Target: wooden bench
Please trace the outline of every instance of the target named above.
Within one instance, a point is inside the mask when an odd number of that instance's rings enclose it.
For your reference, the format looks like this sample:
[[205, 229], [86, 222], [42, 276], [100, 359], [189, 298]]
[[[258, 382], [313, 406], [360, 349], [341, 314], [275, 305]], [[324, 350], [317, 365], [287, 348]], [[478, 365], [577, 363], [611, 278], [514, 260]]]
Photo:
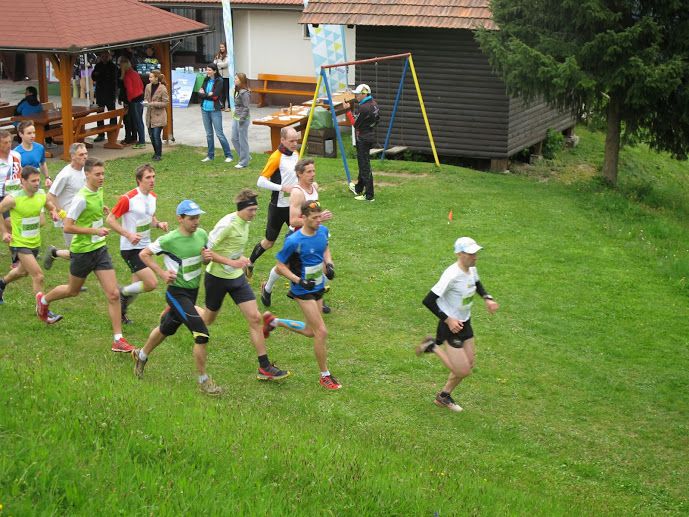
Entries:
[[[258, 74], [257, 80], [263, 82], [263, 86], [251, 90], [259, 94], [258, 108], [266, 105], [265, 96], [268, 94], [292, 95], [309, 98], [314, 96], [317, 78], [309, 76], [299, 76], [272, 74]], [[291, 85], [298, 86], [308, 87], [311, 89], [296, 89]], [[271, 83], [280, 83], [279, 85]]]
[[[9, 105], [0, 107], [0, 128], [8, 131], [13, 134], [16, 134], [16, 128], [14, 124], [10, 119], [15, 115], [15, 111], [17, 107], [17, 104], [11, 104]], [[41, 104], [43, 111], [48, 111], [54, 109], [54, 104], [51, 102], [46, 102]]]
[[[122, 149], [124, 146], [118, 142], [118, 138], [119, 132], [123, 125], [123, 118], [126, 112], [125, 108], [120, 108], [104, 112], [93, 113], [74, 119], [74, 142], [83, 142], [86, 137], [103, 134], [107, 134], [107, 140], [103, 148], [116, 149]], [[113, 118], [118, 118], [117, 122], [113, 124], [109, 122], [101, 126], [96, 126], [86, 127], [90, 124], [95, 124], [100, 121], [108, 120]]]

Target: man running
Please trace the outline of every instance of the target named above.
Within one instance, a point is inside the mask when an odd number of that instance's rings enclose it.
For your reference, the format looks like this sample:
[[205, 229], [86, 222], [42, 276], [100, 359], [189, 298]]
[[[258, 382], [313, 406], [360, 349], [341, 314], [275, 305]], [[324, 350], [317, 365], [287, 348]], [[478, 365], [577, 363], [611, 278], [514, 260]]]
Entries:
[[[41, 246], [40, 223], [40, 216], [44, 206], [49, 209], [53, 218], [57, 218], [55, 207], [47, 198], [45, 193], [40, 187], [40, 171], [33, 166], [27, 166], [22, 169], [21, 178], [22, 191], [17, 192], [13, 191], [0, 202], [0, 213], [10, 210], [12, 230], [11, 234], [3, 233], [3, 241], [9, 242], [12, 255], [18, 265], [14, 268], [4, 277], [0, 279], [0, 305], [4, 302], [3, 295], [7, 285], [14, 281], [27, 275], [31, 276], [33, 285], [34, 295], [43, 290], [44, 275], [36, 259]], [[59, 321], [63, 317], [49, 313], [45, 321], [49, 324]]]
[[[319, 201], [318, 186], [315, 180], [315, 164], [313, 159], [309, 158], [305, 158], [298, 161], [295, 166], [295, 172], [299, 182], [292, 188], [289, 198], [289, 230], [287, 237], [289, 236], [302, 226], [302, 220], [301, 207], [307, 201]], [[268, 281], [261, 284], [261, 301], [264, 306], [269, 307], [272, 302], [272, 291], [275, 284], [280, 277], [275, 266], [270, 271]], [[321, 214], [321, 222], [332, 218], [332, 213], [328, 210], [324, 210]], [[323, 312], [327, 314], [332, 310], [328, 307], [323, 300]]]
[[259, 312], [255, 297], [243, 271], [249, 260], [243, 254], [249, 235], [250, 225], [256, 216], [258, 208], [257, 194], [249, 189], [243, 189], [235, 198], [237, 211], [223, 217], [216, 225], [209, 235], [207, 256], [212, 262], [208, 265], [205, 276], [206, 308], [201, 314], [208, 326], [216, 319], [226, 295], [230, 295], [249, 325], [250, 338], [257, 352], [259, 365], [257, 379], [275, 381], [284, 379], [290, 375], [290, 371], [284, 371], [269, 362], [262, 325], [262, 318]]
[[114, 335], [111, 350], [115, 352], [129, 352], [135, 348], [122, 336], [118, 285], [114, 268], [105, 241], [110, 231], [103, 226], [104, 205], [102, 187], [105, 175], [104, 162], [95, 158], [87, 158], [84, 167], [86, 181], [85, 185], [74, 198], [64, 221], [64, 231], [75, 235], [70, 246], [71, 257], [68, 284], [58, 286], [45, 295], [39, 292], [36, 296], [36, 313], [41, 321], [47, 321], [49, 304], [60, 299], [78, 296], [87, 277], [92, 271], [96, 276], [108, 300], [108, 311]]
[[69, 250], [74, 234], [64, 232], [64, 224], [62, 220], [70, 208], [75, 195], [83, 188], [85, 182], [84, 165], [88, 157], [88, 151], [84, 143], [77, 142], [70, 145], [70, 163], [59, 172], [48, 193], [48, 198], [56, 207], [61, 217], [53, 224], [63, 229], [63, 236], [67, 249], [58, 249], [54, 246], [49, 246], [44, 259], [43, 264], [46, 270], [51, 269], [54, 261], [57, 257], [67, 260], [71, 259]]
[[262, 254], [273, 246], [278, 237], [283, 225], [289, 225], [289, 198], [292, 188], [297, 182], [295, 171], [295, 166], [299, 158], [297, 151], [299, 135], [293, 127], [286, 127], [281, 129], [281, 142], [277, 150], [272, 153], [258, 179], [257, 186], [272, 191], [271, 200], [269, 204], [265, 238], [256, 244], [250, 256], [246, 271], [248, 279], [252, 277], [255, 263]]
[[[451, 393], [464, 378], [470, 375], [474, 365], [475, 353], [474, 336], [470, 320], [473, 297], [476, 292], [484, 299], [486, 308], [491, 315], [500, 307], [486, 291], [480, 280], [475, 266], [477, 258], [476, 254], [482, 247], [469, 237], [461, 237], [453, 244], [457, 262], [448, 267], [422, 302], [439, 320], [435, 339], [429, 335], [416, 348], [416, 354], [435, 353], [450, 371], [449, 377], [442, 391], [437, 394], [434, 403], [455, 412], [461, 412], [463, 408], [452, 399]], [[448, 345], [445, 350], [438, 346], [444, 343]]]
[[[155, 215], [156, 209], [157, 197], [154, 191], [156, 173], [154, 167], [149, 164], [145, 164], [138, 167], [135, 174], [137, 187], [120, 197], [118, 202], [111, 211], [106, 220], [107, 224], [120, 235], [120, 253], [132, 274], [130, 284], [120, 288], [120, 300], [122, 323], [127, 324], [133, 323], [127, 316], [127, 310], [129, 305], [138, 294], [151, 291], [157, 287], [157, 278], [154, 272], [143, 263], [138, 254], [151, 243], [151, 228], [159, 228], [166, 232], [168, 231], [168, 223], [158, 221]], [[122, 223], [117, 222], [121, 217]]]
[[[207, 346], [210, 334], [195, 306], [204, 262], [203, 252], [207, 246], [208, 236], [205, 230], [199, 228], [200, 216], [205, 213], [196, 203], [190, 200], [183, 200], [177, 207], [176, 212], [179, 225], [177, 229], [160, 237], [141, 251], [140, 257], [144, 264], [168, 284], [166, 295], [167, 306], [161, 317], [159, 326], [152, 330], [143, 348], [131, 352], [135, 363], [134, 372], [137, 377], [142, 378], [150, 353], [169, 336], [174, 335], [181, 325], [185, 325], [190, 331], [194, 340], [193, 353], [198, 375], [198, 385], [201, 392], [213, 396], [222, 394], [222, 389], [206, 374]], [[159, 266], [154, 256], [163, 254], [165, 270]]]
[[277, 255], [277, 272], [291, 282], [290, 293], [298, 303], [305, 317], [307, 327], [303, 330], [297, 330], [290, 325], [281, 324], [269, 311], [264, 314], [265, 334], [271, 331], [278, 325], [314, 338], [314, 350], [321, 374], [320, 385], [329, 390], [336, 390], [343, 387], [329, 371], [327, 365], [327, 329], [322, 317], [322, 298], [324, 293], [325, 277], [333, 279], [335, 272], [328, 243], [330, 233], [326, 227], [320, 225], [322, 210], [319, 203], [315, 201], [308, 201], [302, 205], [301, 210], [304, 226], [286, 239], [283, 249]]

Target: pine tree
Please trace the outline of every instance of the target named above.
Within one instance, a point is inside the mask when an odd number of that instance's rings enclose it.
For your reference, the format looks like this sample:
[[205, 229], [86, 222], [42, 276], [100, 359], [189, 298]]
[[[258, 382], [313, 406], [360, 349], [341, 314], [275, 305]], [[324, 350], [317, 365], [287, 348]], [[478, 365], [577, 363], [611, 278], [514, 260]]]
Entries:
[[685, 0], [492, 0], [491, 7], [499, 31], [480, 30], [477, 39], [495, 69], [505, 81], [509, 93], [528, 100], [541, 97], [553, 105], [579, 115], [595, 113], [604, 115], [607, 123], [603, 177], [609, 184], [616, 184], [620, 143], [630, 138], [646, 141], [653, 149], [668, 151], [676, 158], [686, 159], [689, 152], [689, 8]]

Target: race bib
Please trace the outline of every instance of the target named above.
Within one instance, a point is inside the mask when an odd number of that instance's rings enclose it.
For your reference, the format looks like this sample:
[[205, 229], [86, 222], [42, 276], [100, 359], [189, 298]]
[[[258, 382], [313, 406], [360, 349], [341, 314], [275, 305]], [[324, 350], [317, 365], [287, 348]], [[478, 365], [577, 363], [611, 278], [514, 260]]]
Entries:
[[[93, 243], [97, 243], [103, 241], [107, 237], [96, 235], [92, 235], [91, 238], [91, 242]], [[91, 225], [92, 228], [101, 228], [103, 225], [103, 220], [102, 218], [93, 222]]]
[[34, 237], [39, 234], [40, 226], [40, 216], [36, 216], [34, 217], [22, 218], [21, 223], [21, 236], [27, 238]]
[[140, 235], [143, 240], [150, 239], [150, 235], [152, 218], [149, 216], [147, 216], [136, 222], [136, 233]]
[[202, 271], [202, 256], [197, 256], [182, 260], [182, 268], [181, 266], [182, 278], [186, 281], [190, 281], [200, 275]]
[[310, 266], [305, 266], [305, 280], [309, 280], [313, 279], [316, 283], [316, 287], [324, 282], [323, 268], [323, 264], [319, 263], [318, 265]]
[[6, 180], [5, 184], [6, 194], [11, 196], [12, 194], [22, 190], [20, 178], [16, 178], [14, 179], [10, 179]]

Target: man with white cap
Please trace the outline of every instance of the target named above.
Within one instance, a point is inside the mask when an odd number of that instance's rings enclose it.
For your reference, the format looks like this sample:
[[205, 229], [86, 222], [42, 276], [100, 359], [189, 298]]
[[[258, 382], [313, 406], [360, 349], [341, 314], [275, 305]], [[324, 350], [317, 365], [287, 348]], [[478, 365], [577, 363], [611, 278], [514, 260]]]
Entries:
[[[459, 237], [454, 244], [454, 251], [457, 257], [457, 262], [448, 267], [422, 302], [439, 320], [436, 337], [428, 336], [416, 347], [417, 356], [423, 353], [435, 353], [451, 372], [442, 391], [438, 393], [434, 401], [436, 405], [458, 412], [463, 410], [451, 397], [451, 393], [462, 380], [470, 374], [474, 364], [475, 355], [474, 336], [470, 321], [473, 298], [476, 293], [484, 299], [487, 311], [492, 315], [500, 307], [486, 291], [479, 278], [475, 265], [478, 251], [482, 249], [473, 238]], [[440, 347], [445, 341], [448, 346], [444, 349]]]
[[[355, 195], [355, 200], [374, 202], [374, 192], [373, 179], [370, 162], [370, 151], [376, 142], [376, 134], [375, 130], [380, 118], [378, 105], [372, 96], [370, 87], [365, 84], [360, 84], [352, 91], [355, 95], [356, 105], [353, 124], [355, 129], [358, 167], [359, 171], [357, 183], [349, 182], [349, 188]], [[345, 105], [346, 109], [350, 105]]]

